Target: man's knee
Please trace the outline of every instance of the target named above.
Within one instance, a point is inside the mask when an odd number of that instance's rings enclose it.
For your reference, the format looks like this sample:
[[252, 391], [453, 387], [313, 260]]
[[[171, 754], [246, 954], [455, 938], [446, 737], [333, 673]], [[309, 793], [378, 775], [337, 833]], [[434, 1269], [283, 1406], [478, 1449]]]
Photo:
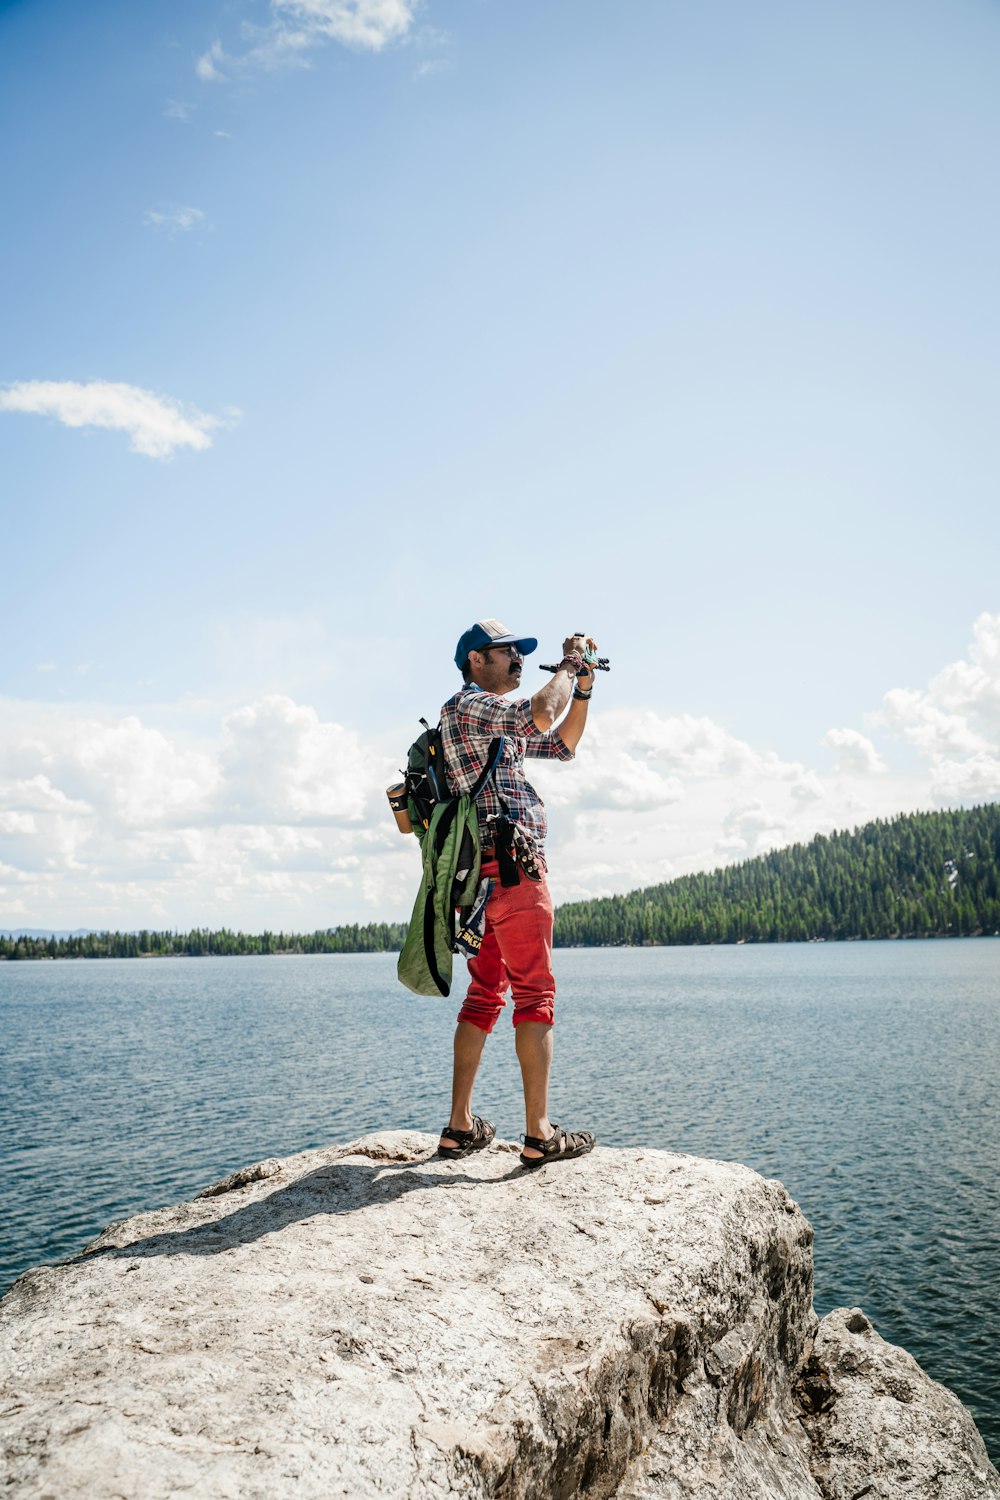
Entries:
[[503, 1008], [503, 1002], [493, 1003], [478, 1001], [467, 996], [457, 1018], [458, 1022], [468, 1022], [488, 1035], [492, 1032]]
[[554, 997], [547, 997], [534, 1000], [522, 1006], [515, 1005], [513, 1023], [515, 1027], [525, 1023], [537, 1023], [552, 1026], [554, 1022]]

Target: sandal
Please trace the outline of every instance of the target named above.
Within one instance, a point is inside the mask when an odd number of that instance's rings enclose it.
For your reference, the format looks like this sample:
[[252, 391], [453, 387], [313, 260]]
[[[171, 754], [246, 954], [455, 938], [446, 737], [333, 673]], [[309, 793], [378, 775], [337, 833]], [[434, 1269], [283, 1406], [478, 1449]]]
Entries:
[[459, 1159], [490, 1145], [495, 1137], [496, 1129], [495, 1125], [477, 1116], [473, 1116], [473, 1129], [466, 1131], [447, 1126], [441, 1131], [441, 1138], [455, 1141], [455, 1148], [444, 1148], [439, 1144], [435, 1156], [447, 1159]]
[[574, 1133], [563, 1131], [559, 1126], [553, 1126], [553, 1135], [547, 1140], [526, 1136], [522, 1136], [524, 1146], [542, 1152], [540, 1157], [528, 1157], [522, 1151], [519, 1160], [526, 1169], [537, 1169], [551, 1161], [577, 1158], [589, 1153], [596, 1145], [596, 1138], [589, 1130]]

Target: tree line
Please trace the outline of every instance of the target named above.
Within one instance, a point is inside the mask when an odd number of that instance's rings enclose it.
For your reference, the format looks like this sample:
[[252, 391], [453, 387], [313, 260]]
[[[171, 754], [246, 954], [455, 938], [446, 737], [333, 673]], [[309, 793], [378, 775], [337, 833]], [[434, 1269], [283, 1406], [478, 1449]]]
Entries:
[[[623, 946], [960, 936], [1000, 933], [1000, 803], [963, 810], [902, 815], [847, 832], [838, 832], [704, 874], [686, 876], [624, 895], [562, 905], [556, 912], [556, 946]], [[185, 933], [154, 931], [91, 933], [60, 938], [0, 936], [0, 958], [19, 959], [384, 952], [400, 950], [406, 933], [406, 923], [351, 924], [304, 934], [195, 929]]]
[[362, 926], [355, 924], [303, 934], [272, 933], [248, 934], [226, 928], [218, 930], [194, 929], [185, 933], [151, 930], [91, 933], [64, 937], [0, 937], [0, 958], [14, 959], [109, 958], [234, 956], [280, 954], [329, 953], [353, 953], [398, 951], [405, 937], [406, 924], [378, 922]]

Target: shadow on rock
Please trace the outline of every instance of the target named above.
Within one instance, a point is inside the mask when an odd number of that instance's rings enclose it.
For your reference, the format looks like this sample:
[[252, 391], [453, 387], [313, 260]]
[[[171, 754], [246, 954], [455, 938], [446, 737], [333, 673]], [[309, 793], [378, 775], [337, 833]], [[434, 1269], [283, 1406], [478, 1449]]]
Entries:
[[[432, 1158], [389, 1163], [383, 1160], [362, 1164], [356, 1161], [334, 1161], [302, 1176], [263, 1197], [244, 1204], [230, 1213], [181, 1228], [161, 1231], [122, 1246], [97, 1244], [79, 1258], [109, 1257], [134, 1259], [163, 1255], [212, 1255], [280, 1232], [290, 1224], [319, 1215], [350, 1214], [381, 1205], [392, 1204], [410, 1192], [422, 1189], [467, 1187], [488, 1188], [523, 1174], [519, 1165], [499, 1179], [474, 1176]], [[431, 1162], [445, 1170], [426, 1171]], [[112, 1226], [105, 1234], [114, 1233], [119, 1226]]]

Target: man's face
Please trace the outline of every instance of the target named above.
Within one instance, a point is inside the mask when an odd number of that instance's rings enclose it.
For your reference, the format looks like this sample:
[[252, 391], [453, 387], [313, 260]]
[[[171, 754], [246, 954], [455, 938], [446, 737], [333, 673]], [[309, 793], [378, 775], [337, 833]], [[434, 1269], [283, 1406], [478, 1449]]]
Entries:
[[520, 684], [523, 665], [523, 657], [515, 645], [505, 645], [485, 649], [472, 655], [480, 657], [479, 663], [473, 662], [476, 682], [487, 691], [497, 695], [507, 694]]

